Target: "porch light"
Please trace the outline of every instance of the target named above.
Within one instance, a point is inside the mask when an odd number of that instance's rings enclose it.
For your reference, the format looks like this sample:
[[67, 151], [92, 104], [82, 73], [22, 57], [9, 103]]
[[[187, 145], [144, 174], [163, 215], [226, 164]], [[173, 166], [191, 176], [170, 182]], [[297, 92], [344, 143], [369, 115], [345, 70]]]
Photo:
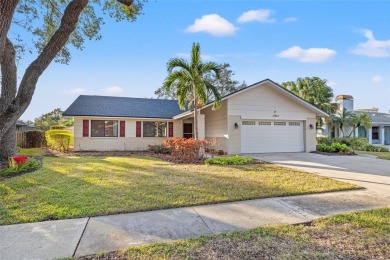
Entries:
[[310, 129], [313, 129], [314, 128], [313, 124], [309, 124]]
[[234, 125], [235, 129], [238, 129], [239, 128], [238, 123], [235, 123]]

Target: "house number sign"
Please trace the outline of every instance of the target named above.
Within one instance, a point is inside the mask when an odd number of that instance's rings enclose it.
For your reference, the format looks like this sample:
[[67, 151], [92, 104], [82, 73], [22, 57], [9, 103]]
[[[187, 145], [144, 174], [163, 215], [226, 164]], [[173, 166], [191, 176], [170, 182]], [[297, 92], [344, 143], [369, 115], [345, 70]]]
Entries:
[[277, 111], [274, 111], [274, 114], [271, 116], [276, 118], [279, 117], [279, 114], [276, 114]]

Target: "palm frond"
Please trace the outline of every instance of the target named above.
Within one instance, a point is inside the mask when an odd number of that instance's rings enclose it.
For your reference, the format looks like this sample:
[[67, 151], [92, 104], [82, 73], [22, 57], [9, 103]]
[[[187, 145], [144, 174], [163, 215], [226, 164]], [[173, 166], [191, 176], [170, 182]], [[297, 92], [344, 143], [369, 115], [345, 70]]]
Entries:
[[179, 58], [171, 58], [167, 63], [167, 69], [168, 73], [173, 73], [171, 72], [175, 69], [183, 69], [187, 71], [190, 71], [190, 65], [185, 59]]

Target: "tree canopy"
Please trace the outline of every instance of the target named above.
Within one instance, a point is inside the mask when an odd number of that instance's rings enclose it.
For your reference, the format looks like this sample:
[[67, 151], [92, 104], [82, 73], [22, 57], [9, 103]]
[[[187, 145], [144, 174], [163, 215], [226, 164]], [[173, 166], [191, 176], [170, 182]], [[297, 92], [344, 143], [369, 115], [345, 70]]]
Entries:
[[[240, 82], [232, 78], [235, 74], [233, 70], [230, 69], [230, 64], [226, 63], [218, 64], [220, 72], [218, 79], [214, 73], [207, 73], [205, 76], [209, 81], [212, 85], [216, 87], [221, 96], [224, 96], [228, 94], [236, 91], [247, 86], [245, 82]], [[164, 87], [158, 88], [155, 92], [158, 98], [173, 99], [177, 99], [176, 91], [176, 87], [172, 86], [168, 93]], [[210, 92], [207, 100], [211, 100], [214, 98]]]
[[328, 86], [328, 83], [326, 79], [321, 79], [318, 77], [307, 77], [303, 78], [299, 77], [296, 81], [283, 82], [282, 86], [290, 91], [296, 95], [307, 101], [320, 109], [330, 114], [334, 113], [337, 109], [337, 105], [331, 103], [334, 96], [332, 88]]
[[66, 117], [62, 116], [63, 112], [60, 108], [57, 108], [50, 112], [44, 114], [34, 120], [34, 126], [42, 130], [49, 130], [51, 126], [58, 125], [67, 126], [71, 126], [75, 123], [72, 117]]
[[[71, 48], [83, 49], [85, 40], [101, 39], [99, 32], [104, 21], [103, 17], [107, 15], [119, 21], [124, 20], [134, 21], [141, 12], [145, 0], [63, 0], [59, 1], [49, 0], [0, 0], [0, 55], [1, 77], [0, 114], [0, 157], [7, 157], [13, 155], [16, 149], [15, 123], [29, 106], [39, 78], [53, 61], [68, 63], [71, 57]], [[26, 69], [18, 83], [17, 77], [17, 58], [22, 58], [23, 51], [31, 51], [34, 47], [37, 51], [37, 56]], [[32, 42], [33, 46], [28, 43]]]

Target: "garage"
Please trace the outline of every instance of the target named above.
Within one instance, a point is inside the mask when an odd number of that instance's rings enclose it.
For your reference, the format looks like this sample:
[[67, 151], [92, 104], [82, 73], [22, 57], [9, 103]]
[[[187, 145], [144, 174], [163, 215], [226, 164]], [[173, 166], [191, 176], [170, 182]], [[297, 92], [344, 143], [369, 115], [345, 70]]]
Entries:
[[241, 153], [265, 153], [288, 152], [304, 152], [304, 121], [274, 121], [262, 120], [258, 120], [243, 120], [241, 126]]

